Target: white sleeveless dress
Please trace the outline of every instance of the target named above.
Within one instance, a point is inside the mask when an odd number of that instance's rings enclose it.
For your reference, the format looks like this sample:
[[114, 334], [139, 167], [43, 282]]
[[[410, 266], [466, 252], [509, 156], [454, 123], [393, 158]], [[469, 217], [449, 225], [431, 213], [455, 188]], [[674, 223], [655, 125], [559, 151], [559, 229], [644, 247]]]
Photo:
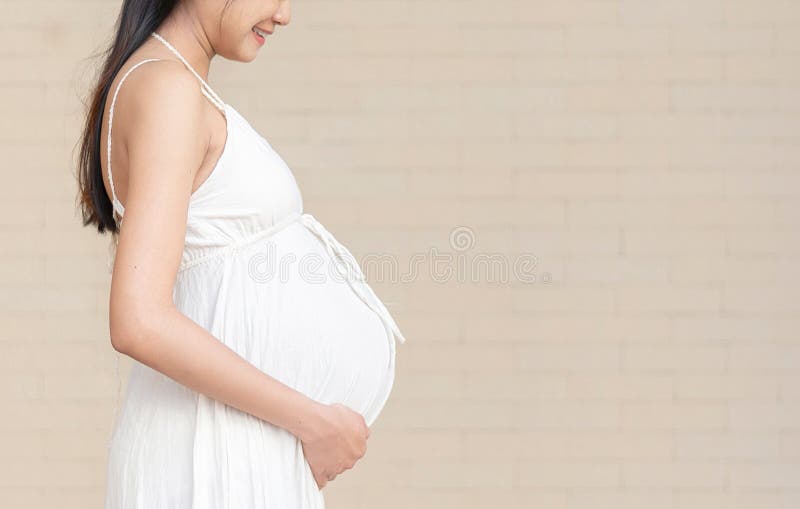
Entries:
[[[182, 258], [173, 295], [177, 308], [259, 369], [321, 403], [339, 402], [362, 414], [371, 426], [386, 403], [394, 383], [396, 341], [405, 341], [390, 313], [368, 285], [355, 258], [313, 216], [303, 211], [303, 199], [291, 170], [271, 146], [234, 108], [223, 102], [175, 48], [155, 32], [151, 35], [165, 44], [200, 81], [202, 91], [227, 118], [227, 139], [221, 156], [212, 173], [191, 196]], [[296, 436], [263, 420], [194, 391], [142, 363], [134, 362], [109, 444], [105, 509], [289, 509], [324, 508], [324, 501]], [[107, 149], [108, 173], [114, 207], [122, 225], [124, 207], [116, 197], [111, 176], [111, 130], [116, 94], [129, 73], [152, 58], [133, 65], [120, 81], [110, 107]], [[111, 249], [109, 269], [116, 251]]]

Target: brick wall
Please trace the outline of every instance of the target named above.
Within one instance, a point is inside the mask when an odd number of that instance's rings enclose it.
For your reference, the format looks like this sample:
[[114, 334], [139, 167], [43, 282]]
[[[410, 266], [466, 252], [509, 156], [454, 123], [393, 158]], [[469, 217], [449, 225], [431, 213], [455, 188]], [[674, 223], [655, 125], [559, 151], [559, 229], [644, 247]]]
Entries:
[[[779, 509], [800, 507], [800, 240], [800, 3], [787, 0], [585, 0], [581, 1], [303, 0], [292, 3], [292, 25], [280, 28], [250, 64], [215, 60], [209, 83], [265, 136], [295, 172], [308, 210], [321, 217], [356, 254], [390, 253], [404, 274], [414, 260], [422, 260], [410, 281], [382, 280], [367, 271], [409, 340], [399, 347], [395, 391], [374, 429], [366, 457], [324, 489], [328, 507], [334, 508], [726, 508]], [[81, 226], [75, 205], [74, 157], [91, 59], [110, 35], [120, 1], [8, 1], [0, 20], [0, 147], [6, 184], [0, 202], [0, 368], [0, 506], [7, 508], [101, 508], [109, 430], [131, 361], [112, 350], [107, 333], [106, 239]], [[431, 274], [435, 253], [454, 274]], [[490, 260], [491, 273], [472, 266], [481, 257]]]

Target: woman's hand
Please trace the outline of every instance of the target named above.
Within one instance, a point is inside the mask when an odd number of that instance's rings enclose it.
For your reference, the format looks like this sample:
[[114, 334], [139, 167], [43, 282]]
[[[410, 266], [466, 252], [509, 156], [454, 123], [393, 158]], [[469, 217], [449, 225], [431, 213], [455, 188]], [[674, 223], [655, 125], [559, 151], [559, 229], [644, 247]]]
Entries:
[[352, 468], [355, 464], [366, 452], [366, 442], [370, 434], [370, 430], [361, 414], [340, 403], [334, 403], [329, 405], [324, 404], [320, 412], [320, 425], [301, 439], [304, 455], [310, 466], [318, 487], [321, 489], [343, 471]]

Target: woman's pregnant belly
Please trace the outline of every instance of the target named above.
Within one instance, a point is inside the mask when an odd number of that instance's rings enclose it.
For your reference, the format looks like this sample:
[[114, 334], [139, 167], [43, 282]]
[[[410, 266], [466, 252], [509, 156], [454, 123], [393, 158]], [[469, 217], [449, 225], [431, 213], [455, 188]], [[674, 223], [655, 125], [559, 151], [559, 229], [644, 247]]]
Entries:
[[345, 281], [335, 281], [327, 276], [325, 282], [311, 282], [299, 276], [285, 284], [281, 294], [283, 298], [275, 303], [278, 314], [278, 329], [267, 343], [263, 367], [264, 371], [315, 400], [325, 403], [342, 403], [366, 416], [380, 397], [389, 373], [390, 345], [386, 330], [381, 320], [353, 291]]
[[371, 426], [387, 399], [394, 380], [393, 350], [394, 340], [380, 318], [354, 291], [345, 279], [356, 275], [336, 271], [337, 263], [332, 261], [322, 242], [298, 222], [270, 237], [219, 259], [190, 268], [176, 286], [176, 303], [185, 313], [207, 329], [217, 338], [264, 372], [315, 400], [324, 403], [341, 403], [362, 414]]
[[[280, 239], [266, 249], [286, 250], [277, 261], [286, 260], [288, 269], [284, 271], [285, 277], [276, 277], [277, 289], [270, 316], [278, 325], [277, 333], [268, 343], [269, 352], [265, 357], [264, 370], [315, 400], [325, 403], [342, 403], [359, 412], [369, 420], [375, 419], [373, 414], [382, 407], [393, 378], [390, 347], [394, 341], [380, 318], [354, 291], [346, 279], [356, 275], [335, 270], [338, 266], [330, 257], [323, 244], [306, 229], [299, 227], [288, 231], [285, 239]], [[250, 265], [252, 273], [259, 274], [254, 262]], [[298, 258], [289, 265], [293, 253]], [[266, 260], [255, 255], [251, 260]]]

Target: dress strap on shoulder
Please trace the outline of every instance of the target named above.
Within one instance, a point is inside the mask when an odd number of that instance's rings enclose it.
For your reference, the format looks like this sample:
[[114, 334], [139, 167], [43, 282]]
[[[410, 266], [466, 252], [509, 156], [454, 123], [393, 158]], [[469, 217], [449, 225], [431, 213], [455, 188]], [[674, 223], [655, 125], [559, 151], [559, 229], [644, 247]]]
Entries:
[[117, 197], [115, 191], [112, 174], [111, 150], [114, 107], [119, 90], [125, 80], [131, 72], [144, 63], [161, 60], [162, 59], [150, 58], [141, 61], [131, 67], [123, 76], [117, 86], [113, 95], [109, 112], [109, 116], [107, 138], [107, 155], [108, 179], [112, 194], [112, 206], [114, 210], [118, 214], [121, 226], [124, 213], [124, 207]]
[[201, 91], [211, 102], [225, 114], [225, 102], [220, 97], [208, 84], [194, 69], [176, 48], [160, 35], [154, 31], [151, 35], [163, 43], [170, 51], [176, 55], [201, 83]]

